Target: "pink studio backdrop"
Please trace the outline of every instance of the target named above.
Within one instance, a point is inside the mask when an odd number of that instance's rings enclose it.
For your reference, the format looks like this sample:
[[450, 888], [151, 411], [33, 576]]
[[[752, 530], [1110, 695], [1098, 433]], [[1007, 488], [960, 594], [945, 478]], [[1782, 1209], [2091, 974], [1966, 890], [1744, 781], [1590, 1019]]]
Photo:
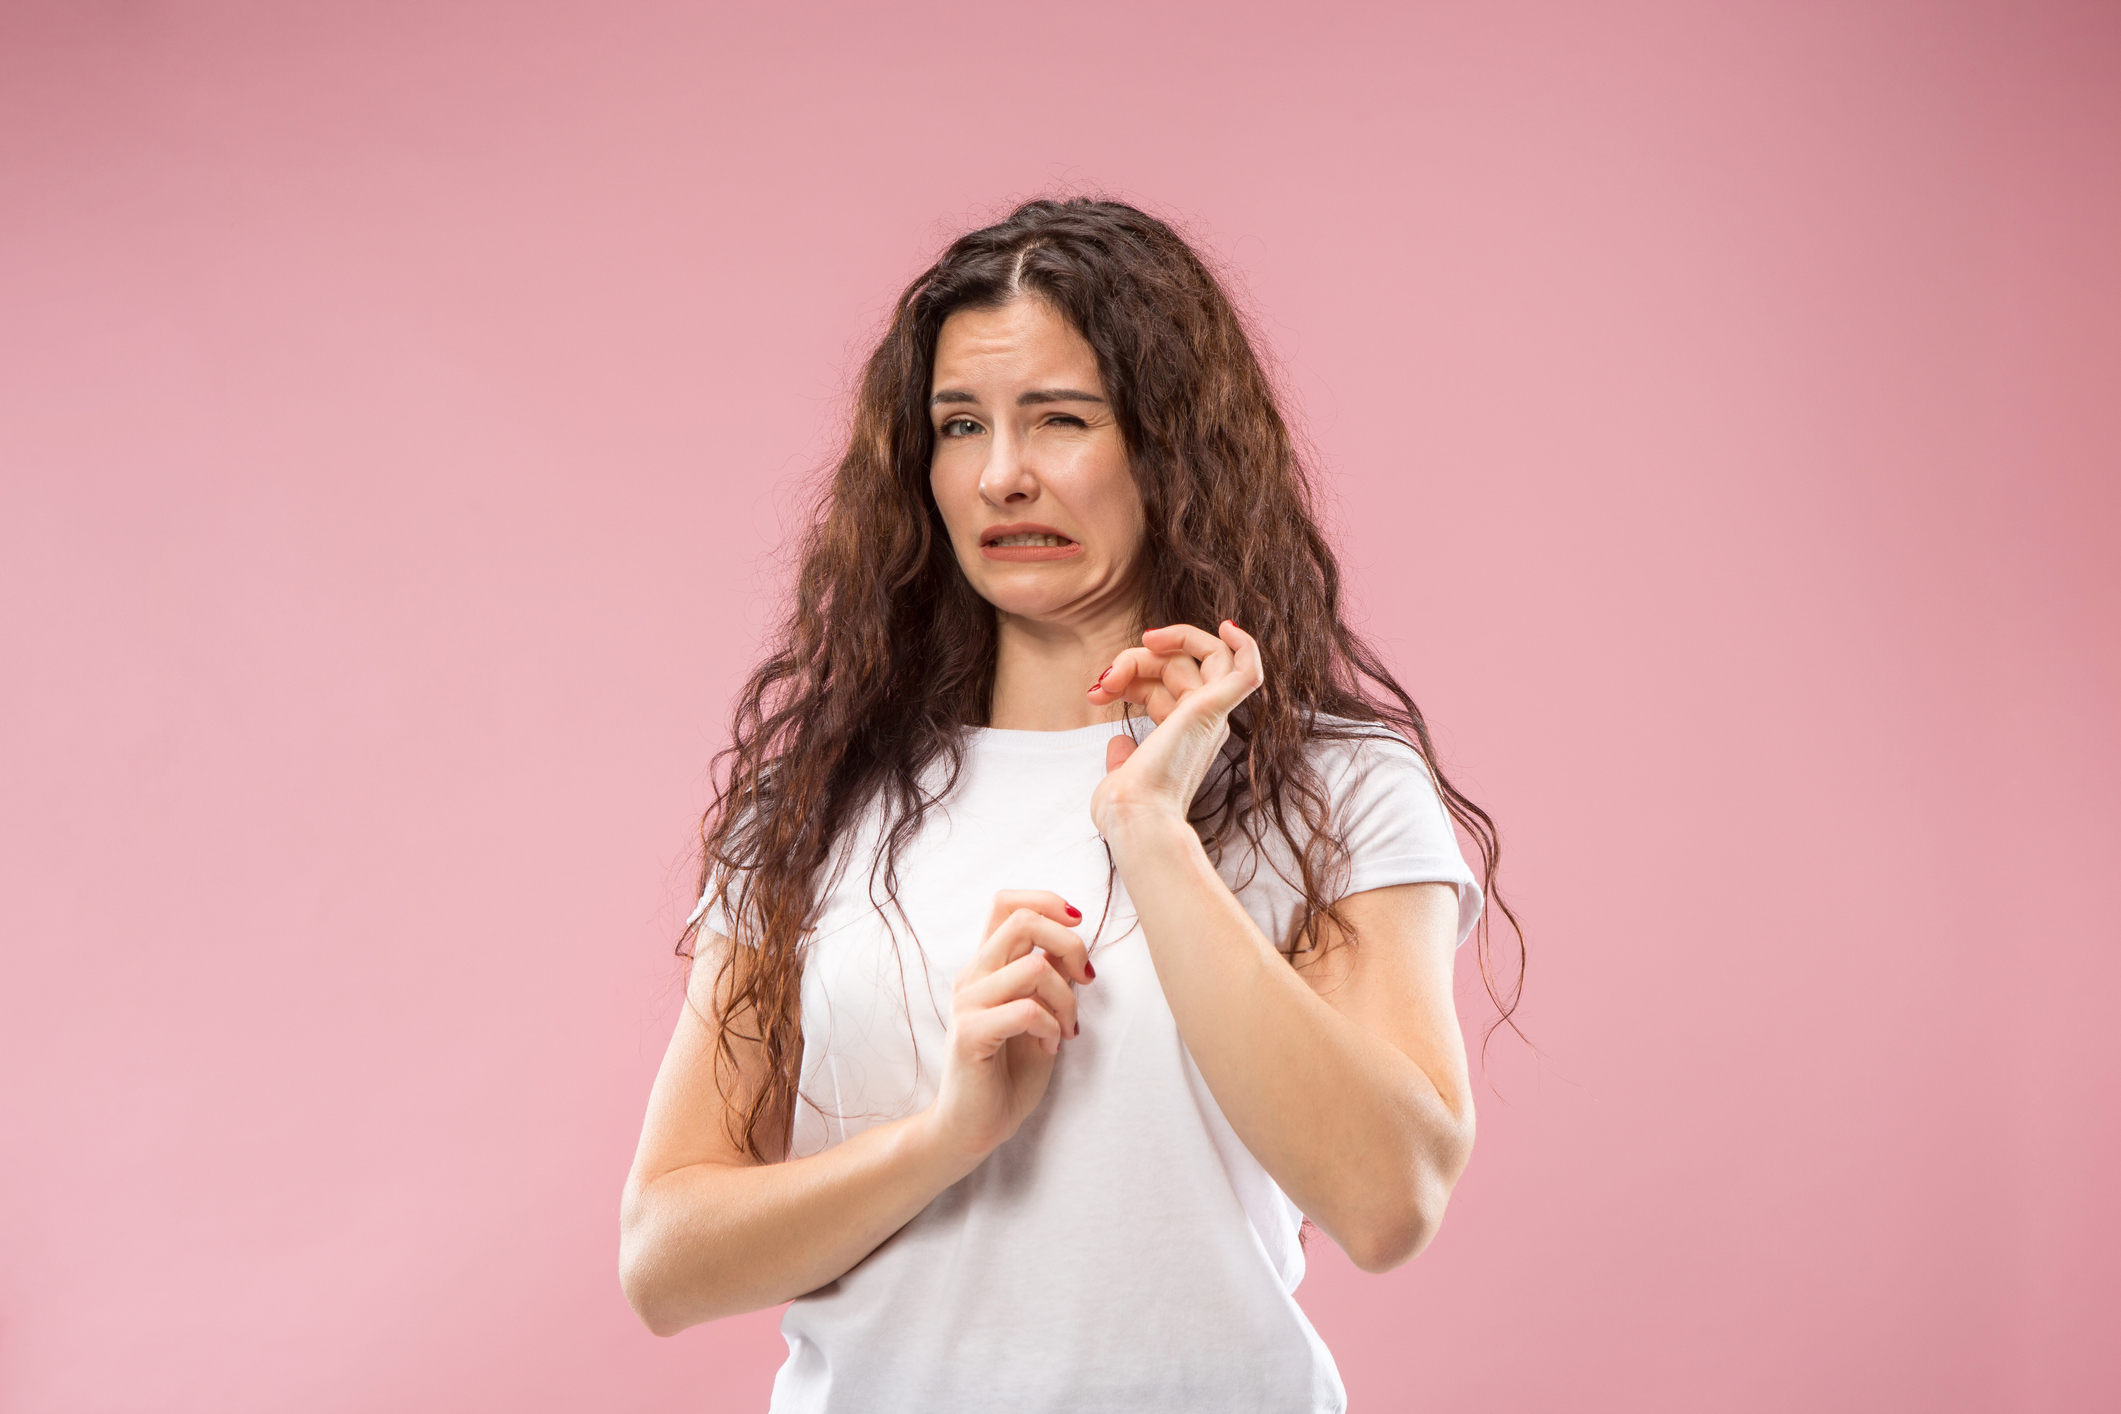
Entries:
[[0, 575], [5, 769], [0, 847], [0, 1406], [10, 1411], [759, 1410], [781, 1350], [771, 1312], [656, 1341], [624, 1309], [615, 1281], [615, 1200], [675, 1003], [672, 945], [708, 760], [770, 607], [796, 483], [830, 455], [848, 377], [894, 294], [950, 234], [1034, 192], [1095, 186], [1173, 216], [1235, 274], [1320, 456], [1362, 617], [1436, 721], [1448, 761], [1507, 831], [1506, 877], [1533, 931], [1526, 1047], [1496, 1041], [1476, 1159], [1434, 1248], [1383, 1279], [1320, 1247], [1303, 1295], [1362, 1411], [2092, 1410], [2117, 1403], [2114, 1016], [2121, 381], [2121, 23], [2110, 5], [1681, 4], [809, 9], [662, 4], [36, 4], [0, 13]]

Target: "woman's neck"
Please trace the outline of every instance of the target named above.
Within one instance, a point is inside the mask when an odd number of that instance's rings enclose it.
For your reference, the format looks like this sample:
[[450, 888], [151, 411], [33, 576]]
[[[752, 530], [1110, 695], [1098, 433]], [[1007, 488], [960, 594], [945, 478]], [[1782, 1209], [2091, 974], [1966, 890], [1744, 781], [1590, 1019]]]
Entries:
[[988, 724], [997, 729], [1031, 731], [1067, 731], [1126, 716], [1125, 703], [1094, 707], [1087, 699], [1087, 689], [1122, 650], [1141, 646], [1139, 612], [1131, 608], [1082, 623], [1039, 622], [997, 611], [997, 663]]

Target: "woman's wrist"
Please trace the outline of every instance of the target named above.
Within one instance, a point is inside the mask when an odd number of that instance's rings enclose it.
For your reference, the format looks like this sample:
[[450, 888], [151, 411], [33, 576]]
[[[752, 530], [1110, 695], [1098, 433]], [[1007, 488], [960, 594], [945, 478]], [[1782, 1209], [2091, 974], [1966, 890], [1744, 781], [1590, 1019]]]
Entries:
[[1113, 812], [1113, 818], [1101, 824], [1100, 831], [1113, 853], [1115, 862], [1124, 877], [1131, 862], [1150, 864], [1205, 856], [1197, 831], [1189, 820], [1173, 811]]
[[928, 1107], [902, 1119], [898, 1142], [899, 1153], [918, 1171], [927, 1174], [945, 1188], [971, 1173], [984, 1159], [988, 1151], [967, 1143], [953, 1132], [941, 1113], [939, 1104], [931, 1103]]

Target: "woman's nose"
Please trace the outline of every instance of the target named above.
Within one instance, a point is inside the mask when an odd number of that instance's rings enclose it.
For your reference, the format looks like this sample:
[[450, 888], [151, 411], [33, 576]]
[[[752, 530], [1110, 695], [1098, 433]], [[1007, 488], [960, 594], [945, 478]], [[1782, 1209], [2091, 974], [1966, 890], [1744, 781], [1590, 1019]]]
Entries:
[[1037, 497], [1038, 483], [1024, 456], [1021, 444], [1013, 437], [1003, 435], [993, 438], [990, 455], [982, 474], [979, 489], [983, 498], [995, 505], [1018, 504]]

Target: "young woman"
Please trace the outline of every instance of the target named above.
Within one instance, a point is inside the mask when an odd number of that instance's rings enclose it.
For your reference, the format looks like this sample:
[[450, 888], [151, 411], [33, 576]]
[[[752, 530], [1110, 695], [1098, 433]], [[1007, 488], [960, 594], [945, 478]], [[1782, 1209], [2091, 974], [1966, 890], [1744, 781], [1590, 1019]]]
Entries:
[[[1316, 526], [1293, 444], [1237, 314], [1197, 255], [1162, 222], [1115, 202], [1035, 202], [957, 242], [906, 291], [862, 381], [848, 448], [806, 549], [786, 633], [743, 693], [706, 842], [688, 1001], [656, 1083], [623, 1204], [621, 1266], [627, 1299], [656, 1333], [789, 1301], [774, 1411], [1324, 1411], [1345, 1405], [1334, 1363], [1295, 1302], [1305, 1216], [1370, 1272], [1404, 1263], [1432, 1237], [1473, 1143], [1473, 1102], [1452, 993], [1453, 956], [1493, 892], [1495, 838], [1487, 817], [1443, 779], [1416, 707], [1342, 620], [1337, 567]], [[1480, 846], [1480, 876], [1460, 857], [1454, 818]]]

